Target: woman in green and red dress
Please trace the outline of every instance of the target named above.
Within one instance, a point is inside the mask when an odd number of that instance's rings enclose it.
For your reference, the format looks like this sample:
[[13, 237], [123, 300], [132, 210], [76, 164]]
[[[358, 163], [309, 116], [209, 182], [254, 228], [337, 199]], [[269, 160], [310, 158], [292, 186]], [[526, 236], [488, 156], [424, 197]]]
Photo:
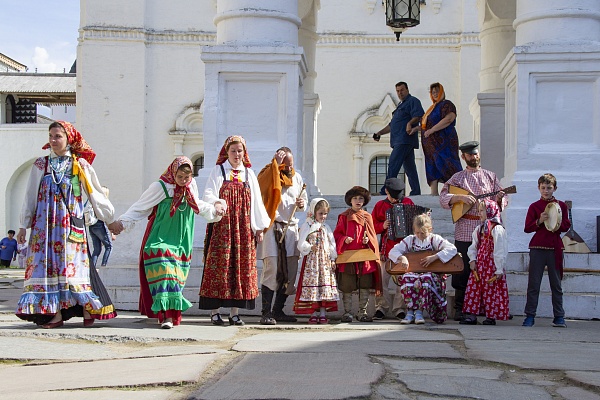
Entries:
[[229, 325], [244, 325], [238, 314], [238, 308], [255, 309], [255, 300], [258, 295], [258, 284], [256, 264], [256, 242], [262, 242], [263, 230], [269, 227], [271, 221], [262, 201], [260, 188], [255, 174], [250, 168], [251, 164], [248, 155], [245, 140], [240, 136], [230, 136], [226, 140], [207, 182], [204, 194], [204, 200], [213, 204], [219, 197], [227, 200], [228, 212], [218, 223], [208, 225], [205, 246], [205, 266], [200, 290], [199, 309], [211, 310], [211, 322], [215, 325], [225, 325], [219, 313], [221, 307], [231, 307]]
[[139, 264], [140, 290], [139, 311], [150, 318], [158, 318], [163, 329], [168, 329], [180, 324], [182, 312], [188, 309], [192, 304], [182, 296], [189, 270], [193, 247], [195, 214], [199, 214], [211, 221], [219, 220], [227, 207], [224, 200], [217, 200], [214, 205], [200, 200], [196, 183], [193, 177], [193, 165], [189, 158], [182, 156], [176, 158], [162, 175], [158, 181], [153, 183], [119, 220], [124, 230], [129, 231], [136, 222], [147, 217], [149, 221], [142, 242]]

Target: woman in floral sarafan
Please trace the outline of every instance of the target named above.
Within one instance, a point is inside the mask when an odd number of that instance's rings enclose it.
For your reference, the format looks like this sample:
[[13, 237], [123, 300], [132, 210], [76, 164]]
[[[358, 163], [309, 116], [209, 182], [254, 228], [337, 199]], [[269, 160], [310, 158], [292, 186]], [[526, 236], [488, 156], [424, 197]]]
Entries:
[[16, 313], [19, 318], [33, 322], [45, 328], [58, 328], [73, 316], [83, 316], [85, 327], [91, 326], [95, 319], [107, 319], [117, 316], [112, 303], [94, 268], [90, 268], [87, 243], [87, 235], [83, 221], [84, 195], [88, 198], [98, 218], [110, 224], [114, 219], [114, 208], [102, 190], [101, 185], [91, 165], [96, 155], [78, 131], [68, 122], [58, 121], [49, 125], [49, 142], [42, 149], [50, 149], [50, 154], [35, 161], [31, 170], [24, 203], [20, 217], [20, 228], [16, 239], [21, 243], [25, 243], [26, 228], [31, 228], [28, 253], [25, 262], [25, 274], [24, 291], [18, 303]]

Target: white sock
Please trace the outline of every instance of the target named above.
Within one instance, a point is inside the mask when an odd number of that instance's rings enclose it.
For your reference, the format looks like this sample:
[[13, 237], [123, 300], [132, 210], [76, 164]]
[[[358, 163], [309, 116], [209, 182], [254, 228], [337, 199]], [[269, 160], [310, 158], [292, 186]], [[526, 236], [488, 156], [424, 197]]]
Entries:
[[231, 317], [235, 316], [239, 314], [239, 308], [237, 307], [232, 307], [230, 311], [230, 317]]

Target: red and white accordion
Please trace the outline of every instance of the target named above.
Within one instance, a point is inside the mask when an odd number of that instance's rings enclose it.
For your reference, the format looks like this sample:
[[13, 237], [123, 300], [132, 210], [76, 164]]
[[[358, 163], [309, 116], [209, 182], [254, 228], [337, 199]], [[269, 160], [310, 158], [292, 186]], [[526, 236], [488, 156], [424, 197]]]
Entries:
[[388, 228], [388, 239], [392, 240], [404, 238], [409, 235], [413, 234], [413, 220], [418, 215], [431, 212], [431, 209], [419, 205], [401, 204], [394, 204], [391, 208], [386, 211], [386, 219], [390, 221], [390, 224]]

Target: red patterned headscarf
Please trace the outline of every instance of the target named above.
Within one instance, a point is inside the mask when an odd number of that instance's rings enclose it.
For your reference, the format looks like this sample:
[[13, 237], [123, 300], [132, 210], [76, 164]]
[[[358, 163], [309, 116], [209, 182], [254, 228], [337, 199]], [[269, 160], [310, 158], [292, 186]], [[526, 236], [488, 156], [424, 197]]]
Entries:
[[[67, 140], [70, 147], [71, 152], [77, 156], [77, 158], [82, 158], [86, 160], [89, 164], [92, 164], [95, 158], [96, 154], [85, 140], [79, 131], [76, 130], [74, 126], [70, 123], [65, 121], [56, 121], [62, 126], [65, 131], [67, 135]], [[50, 148], [50, 144], [48, 143], [41, 148], [45, 150]]]
[[496, 224], [500, 225], [502, 224], [500, 211], [497, 202], [490, 199], [486, 199], [482, 202], [483, 206], [480, 205], [479, 207], [485, 207], [486, 211], [486, 215], [487, 219], [482, 222], [482, 229], [484, 234], [489, 234], [493, 228]]
[[242, 161], [244, 166], [248, 168], [251, 167], [251, 163], [249, 157], [245, 140], [242, 136], [234, 135], [235, 136], [230, 136], [226, 139], [224, 144], [220, 152], [215, 165], [220, 165], [224, 163], [224, 162], [228, 160], [228, 149], [231, 144], [240, 143], [243, 145], [244, 151], [244, 155]]
[[199, 212], [199, 208], [192, 194], [188, 183], [188, 186], [178, 186], [175, 180], [178, 169], [183, 165], [188, 165], [193, 171], [193, 165], [190, 159], [184, 156], [179, 156], [173, 161], [161, 176], [160, 178], [163, 182], [175, 185], [173, 198], [170, 210], [170, 216], [173, 216], [185, 197], [188, 204], [197, 215]]

